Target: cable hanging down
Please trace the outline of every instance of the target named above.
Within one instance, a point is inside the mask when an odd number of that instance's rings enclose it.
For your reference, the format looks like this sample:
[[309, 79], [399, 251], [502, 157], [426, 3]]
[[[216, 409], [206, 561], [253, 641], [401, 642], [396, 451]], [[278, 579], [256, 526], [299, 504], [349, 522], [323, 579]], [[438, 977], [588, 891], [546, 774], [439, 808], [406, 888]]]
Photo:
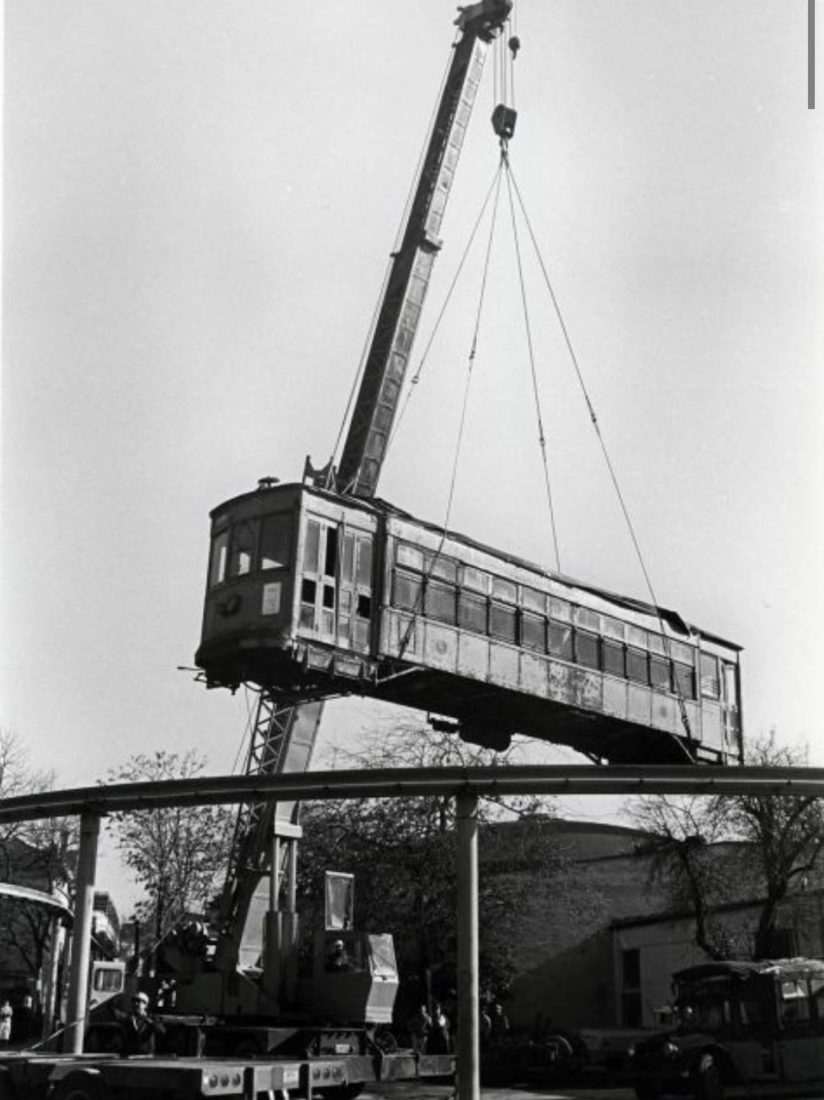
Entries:
[[[448, 536], [453, 502], [468, 407], [470, 389], [478, 346], [480, 327], [486, 293], [490, 263], [497, 219], [503, 162], [501, 160], [491, 190], [487, 193], [481, 213], [473, 229], [473, 239], [493, 188], [494, 198], [489, 232], [471, 342], [467, 360], [467, 371], [451, 472], [441, 536], [437, 548], [433, 554], [424, 576], [425, 581], [431, 576]], [[421, 603], [425, 586], [421, 584], [416, 601], [400, 642], [398, 659], [402, 660], [411, 642], [416, 620], [421, 611]], [[454, 287], [454, 279], [450, 292]]]
[[[601, 430], [594, 406], [586, 386], [581, 368], [556, 294], [523, 201], [521, 193], [507, 156], [506, 160], [507, 182], [512, 187], [531, 240], [562, 334], [594, 430], [633, 546], [651, 602], [659, 621], [664, 648], [668, 658], [672, 658], [670, 642], [665, 629], [660, 607], [632, 520]], [[682, 724], [689, 739], [693, 739], [689, 718], [683, 693], [676, 683], [676, 691]]]

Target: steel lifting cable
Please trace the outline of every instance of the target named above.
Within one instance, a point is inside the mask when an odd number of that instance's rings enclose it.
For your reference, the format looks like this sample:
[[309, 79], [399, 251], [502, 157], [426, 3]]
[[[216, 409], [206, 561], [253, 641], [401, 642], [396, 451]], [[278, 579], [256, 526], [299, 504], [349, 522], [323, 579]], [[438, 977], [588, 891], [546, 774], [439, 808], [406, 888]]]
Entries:
[[[353, 380], [329, 461], [330, 476], [334, 465], [360, 384], [380, 311], [380, 306], [384, 299], [392, 265], [392, 257], [399, 247], [408, 215], [421, 172], [426, 152], [437, 114], [437, 110], [442, 98], [451, 63], [451, 53], [443, 73], [424, 139], [420, 149], [412, 179], [395, 236], [395, 243], [387, 265], [361, 352]], [[459, 39], [456, 32], [455, 43]]]
[[420, 587], [399, 647], [398, 659], [402, 659], [410, 643], [416, 620], [420, 612], [426, 584], [433, 574], [435, 563], [441, 554], [447, 538], [457, 478], [457, 473], [463, 439], [470, 389], [477, 350], [480, 325], [486, 293], [492, 248], [497, 220], [503, 159], [503, 155], [495, 178], [494, 199], [473, 333], [467, 363], [467, 371], [452, 468], [442, 531], [438, 545], [422, 578]]
[[[507, 177], [511, 182], [546, 284], [581, 391], [594, 429], [636, 554], [646, 586], [660, 626], [663, 645], [668, 660], [672, 661], [672, 650], [656, 595], [633, 524], [590, 397], [582, 373], [563, 315], [514, 175], [508, 164]], [[681, 720], [688, 737], [692, 739], [691, 727], [684, 697], [676, 678], [674, 678], [675, 693], [678, 699]]]
[[511, 220], [516, 257], [529, 358], [533, 393], [538, 430], [538, 440], [541, 452], [545, 486], [557, 572], [561, 573], [561, 562], [555, 514], [549, 469], [546, 440], [537, 377], [535, 357], [526, 292], [519, 237], [512, 191], [512, 180], [506, 143], [502, 142], [501, 158], [506, 174]]

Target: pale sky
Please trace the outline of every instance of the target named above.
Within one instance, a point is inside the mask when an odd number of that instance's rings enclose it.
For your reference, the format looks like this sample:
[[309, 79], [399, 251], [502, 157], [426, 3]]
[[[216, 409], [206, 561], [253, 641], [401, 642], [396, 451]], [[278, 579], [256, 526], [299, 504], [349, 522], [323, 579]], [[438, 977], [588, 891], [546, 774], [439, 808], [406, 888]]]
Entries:
[[[6, 0], [4, 158], [2, 721], [68, 786], [93, 782], [138, 750], [200, 748], [214, 773], [231, 770], [245, 727], [247, 700], [206, 690], [183, 671], [198, 644], [211, 508], [269, 475], [297, 481], [308, 453], [321, 465], [332, 449], [451, 43], [454, 5], [443, 0], [321, 0], [289, 6], [258, 0]], [[817, 685], [824, 662], [822, 587], [824, 164], [821, 111], [807, 108], [807, 3], [801, 0], [517, 0], [516, 125], [511, 164], [567, 322], [660, 601], [697, 625], [743, 645], [744, 717], [751, 736], [775, 726], [783, 740], [810, 746], [811, 762], [824, 765]], [[502, 208], [452, 517], [456, 530], [548, 566], [553, 562], [508, 211]], [[527, 288], [565, 573], [642, 598], [647, 594], [536, 267], [529, 258]], [[424, 519], [443, 522], [478, 284], [477, 257], [442, 327], [384, 470], [379, 494]], [[443, 226], [444, 241], [416, 350], [416, 365], [497, 163], [490, 63]], [[370, 720], [367, 705], [329, 708], [327, 745]]]

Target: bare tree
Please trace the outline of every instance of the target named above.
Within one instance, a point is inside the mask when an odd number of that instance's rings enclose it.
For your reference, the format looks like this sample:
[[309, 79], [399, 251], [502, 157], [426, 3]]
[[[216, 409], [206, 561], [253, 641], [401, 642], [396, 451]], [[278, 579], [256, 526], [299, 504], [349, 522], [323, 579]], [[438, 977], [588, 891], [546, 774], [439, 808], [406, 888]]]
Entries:
[[[729, 796], [678, 798], [656, 796], [640, 799], [633, 809], [634, 822], [650, 834], [654, 874], [669, 886], [673, 903], [686, 906], [694, 914], [696, 925], [695, 942], [713, 958], [752, 954], [756, 959], [771, 955], [780, 908], [796, 882], [806, 880], [818, 870], [824, 836], [824, 814], [821, 800], [811, 796], [742, 794]], [[747, 745], [746, 758], [750, 764], [773, 767], [795, 767], [806, 763], [806, 753], [779, 744], [774, 732]], [[720, 915], [719, 907], [728, 901], [750, 901], [757, 909], [756, 920], [734, 926]]]
[[[112, 815], [112, 826], [116, 842], [125, 862], [147, 894], [137, 907], [137, 915], [152, 926], [159, 941], [188, 910], [202, 910], [215, 891], [220, 877], [226, 870], [234, 815], [225, 806], [179, 807], [141, 811]], [[161, 750], [151, 754], [133, 754], [123, 766], [108, 773], [107, 782], [183, 779], [202, 773], [206, 760], [192, 750], [182, 755]]]
[[[305, 811], [300, 866], [301, 887], [310, 913], [320, 916], [323, 872], [329, 868], [355, 873], [356, 925], [365, 930], [394, 932], [398, 944], [402, 977], [423, 994], [433, 973], [436, 985], [454, 986], [456, 939], [456, 852], [454, 799], [446, 795], [421, 798], [360, 799], [310, 804]], [[551, 801], [522, 797], [482, 799], [479, 809], [482, 844], [479, 896], [482, 983], [500, 995], [512, 979], [517, 941], [511, 931], [539, 880], [552, 879], [554, 896], [560, 904], [584, 907], [589, 895], [575, 883], [564, 850], [548, 824], [554, 813]], [[374, 730], [356, 752], [337, 754], [342, 766], [358, 768], [472, 766], [508, 762], [517, 748], [498, 754], [463, 743], [456, 736], [408, 722]], [[515, 823], [505, 841], [491, 825], [508, 819]]]

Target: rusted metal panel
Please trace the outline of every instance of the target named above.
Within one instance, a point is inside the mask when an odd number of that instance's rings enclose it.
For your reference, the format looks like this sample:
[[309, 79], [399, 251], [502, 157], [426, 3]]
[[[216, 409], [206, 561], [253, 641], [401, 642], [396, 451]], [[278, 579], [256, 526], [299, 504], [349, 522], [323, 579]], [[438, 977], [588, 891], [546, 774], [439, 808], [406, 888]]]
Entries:
[[489, 644], [487, 639], [461, 631], [459, 638], [458, 651], [458, 670], [460, 674], [478, 680], [485, 681], [489, 673]]
[[562, 662], [550, 661], [549, 694], [553, 700], [564, 703], [572, 703], [574, 699], [574, 690], [572, 676], [574, 669]]
[[606, 713], [622, 719], [627, 719], [628, 703], [627, 699], [628, 693], [628, 684], [624, 681], [605, 675], [603, 679], [603, 708]]
[[591, 709], [601, 709], [601, 684], [602, 678], [600, 673], [584, 669], [575, 669], [573, 679], [575, 696], [573, 701], [580, 707]]
[[490, 646], [490, 681], [508, 687], [515, 688], [519, 687], [518, 651], [513, 647], [492, 642]]
[[628, 716], [630, 720], [642, 723], [648, 726], [651, 725], [651, 693], [649, 689], [641, 685], [629, 683], [628, 688]]
[[652, 696], [652, 723], [655, 728], [673, 733], [677, 732], [679, 725], [679, 713], [676, 699], [656, 692]]
[[546, 658], [527, 652], [522, 652], [520, 662], [520, 686], [527, 693], [545, 697], [548, 693], [549, 663]]
[[704, 700], [702, 704], [702, 741], [705, 746], [712, 749], [719, 750], [723, 748], [723, 723], [720, 703]]
[[457, 671], [458, 632], [455, 628], [427, 622], [423, 629], [424, 633], [423, 654], [424, 660], [432, 667], [451, 672]]
[[385, 635], [388, 655], [395, 657], [404, 656], [411, 659], [419, 656], [418, 642], [419, 638], [420, 625], [412, 620], [412, 616], [393, 610], [385, 609], [384, 616], [387, 625]]

